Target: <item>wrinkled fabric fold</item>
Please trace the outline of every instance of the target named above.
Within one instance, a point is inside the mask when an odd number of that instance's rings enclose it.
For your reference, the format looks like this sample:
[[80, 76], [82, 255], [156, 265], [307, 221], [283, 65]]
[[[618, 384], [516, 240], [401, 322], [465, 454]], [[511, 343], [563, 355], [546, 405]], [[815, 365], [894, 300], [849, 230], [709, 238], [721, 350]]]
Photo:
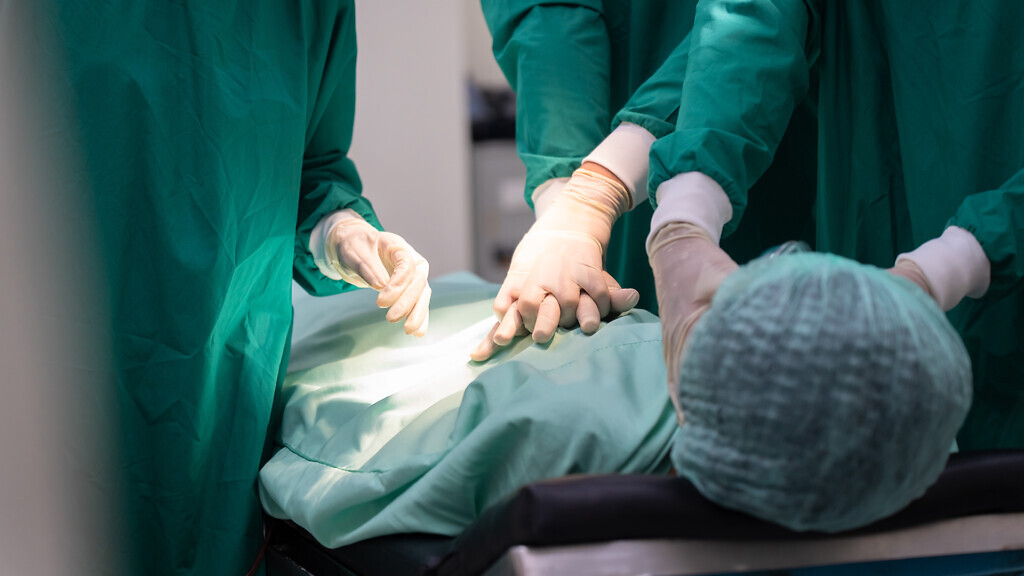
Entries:
[[266, 511], [275, 517], [292, 519], [329, 547], [382, 535], [411, 532], [456, 535], [483, 511], [526, 482], [576, 473], [638, 473], [664, 470], [676, 421], [664, 385], [659, 322], [647, 312], [635, 311], [616, 319], [591, 336], [560, 328], [548, 346], [532, 345], [529, 338], [521, 339], [485, 363], [468, 363], [468, 353], [494, 323], [490, 303], [498, 288], [465, 275], [435, 282], [431, 331], [419, 341], [397, 337], [365, 290], [316, 301], [308, 299], [296, 300], [296, 329], [281, 438], [283, 447], [261, 470], [261, 492]]

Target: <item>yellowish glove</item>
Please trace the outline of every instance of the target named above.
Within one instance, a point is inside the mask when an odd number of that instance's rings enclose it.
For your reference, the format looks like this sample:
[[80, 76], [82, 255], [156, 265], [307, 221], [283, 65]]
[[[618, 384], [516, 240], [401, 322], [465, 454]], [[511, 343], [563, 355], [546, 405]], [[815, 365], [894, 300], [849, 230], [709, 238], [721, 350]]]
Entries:
[[[485, 339], [481, 341], [471, 354], [471, 359], [480, 362], [487, 360], [500, 349], [508, 345], [517, 337], [524, 336], [529, 333], [518, 310], [518, 302], [513, 302], [499, 321], [494, 325]], [[631, 289], [622, 289], [618, 283], [609, 273], [603, 272], [608, 287], [610, 302], [610, 316], [618, 315], [635, 307], [640, 293]], [[580, 307], [585, 310], [576, 312], [581, 320], [581, 330], [588, 334], [595, 332], [599, 326], [601, 316], [592, 300], [585, 295], [581, 295]], [[593, 317], [598, 319], [596, 326], [591, 323]], [[588, 306], [595, 307], [587, 311]]]
[[549, 342], [557, 327], [572, 328], [578, 323], [586, 334], [597, 330], [603, 318], [614, 312], [622, 312], [634, 307], [640, 296], [635, 290], [623, 289], [604, 270], [604, 258], [614, 222], [631, 206], [631, 197], [625, 187], [613, 178], [582, 167], [573, 176], [520, 242], [513, 256], [509, 271], [495, 300], [494, 309], [499, 321], [492, 332], [470, 356], [475, 360], [484, 360], [515, 337], [530, 332], [537, 343]]

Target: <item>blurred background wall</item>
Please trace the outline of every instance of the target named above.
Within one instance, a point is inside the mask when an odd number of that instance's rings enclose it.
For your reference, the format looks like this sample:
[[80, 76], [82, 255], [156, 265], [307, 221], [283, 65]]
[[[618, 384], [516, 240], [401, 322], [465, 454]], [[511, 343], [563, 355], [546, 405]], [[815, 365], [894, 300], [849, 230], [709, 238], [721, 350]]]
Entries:
[[431, 262], [431, 277], [466, 269], [499, 283], [512, 249], [533, 218], [521, 194], [526, 174], [515, 155], [513, 139], [514, 98], [491, 53], [491, 40], [477, 0], [452, 0], [437, 2], [393, 0], [356, 3], [358, 44], [356, 124], [351, 154], [362, 176], [365, 194], [373, 203], [385, 227], [403, 236]]
[[122, 574], [117, 558], [115, 495], [109, 491], [117, 464], [113, 438], [113, 408], [105, 333], [106, 317], [90, 227], [69, 171], [75, 160], [60, 143], [64, 120], [50, 113], [46, 97], [57, 97], [47, 86], [48, 53], [38, 41], [46, 36], [31, 12], [32, 2], [0, 2], [0, 395], [0, 574], [79, 575]]

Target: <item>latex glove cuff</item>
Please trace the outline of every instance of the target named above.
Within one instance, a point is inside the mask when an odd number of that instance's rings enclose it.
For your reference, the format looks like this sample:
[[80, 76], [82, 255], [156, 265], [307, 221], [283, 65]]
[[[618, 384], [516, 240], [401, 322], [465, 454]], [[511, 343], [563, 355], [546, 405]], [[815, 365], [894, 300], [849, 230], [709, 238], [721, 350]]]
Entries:
[[555, 232], [587, 235], [593, 238], [599, 247], [602, 257], [610, 239], [612, 227], [619, 216], [629, 209], [629, 193], [621, 183], [600, 174], [581, 168], [574, 173], [571, 180], [558, 194], [526, 234], [524, 239], [542, 232]]
[[339, 281], [344, 279], [334, 264], [338, 259], [336, 250], [332, 250], [333, 258], [328, 255], [329, 238], [332, 230], [337, 226], [345, 222], [357, 221], [371, 227], [367, 222], [352, 209], [343, 209], [330, 213], [322, 218], [314, 228], [311, 234], [309, 248], [317, 267], [324, 276], [332, 280]]
[[660, 230], [669, 224], [683, 222], [694, 224], [704, 231], [712, 243], [719, 244], [724, 227], [732, 218], [733, 212], [731, 203], [723, 188], [713, 179], [699, 172], [690, 172], [677, 175], [659, 186], [657, 192], [658, 205], [652, 217], [650, 232], [646, 243], [648, 254], [651, 254], [653, 240]]
[[964, 297], [981, 298], [987, 291], [990, 283], [991, 265], [981, 245], [970, 232], [955, 226], [949, 226], [941, 236], [925, 243], [911, 252], [899, 255], [895, 261], [898, 266], [902, 260], [909, 260], [918, 266], [923, 273], [933, 297], [944, 311], [952, 310]]
[[592, 162], [600, 165], [615, 175], [625, 186], [630, 196], [628, 212], [647, 199], [647, 183], [649, 171], [649, 155], [651, 147], [656, 140], [654, 135], [639, 125], [623, 122], [586, 157], [583, 162]]

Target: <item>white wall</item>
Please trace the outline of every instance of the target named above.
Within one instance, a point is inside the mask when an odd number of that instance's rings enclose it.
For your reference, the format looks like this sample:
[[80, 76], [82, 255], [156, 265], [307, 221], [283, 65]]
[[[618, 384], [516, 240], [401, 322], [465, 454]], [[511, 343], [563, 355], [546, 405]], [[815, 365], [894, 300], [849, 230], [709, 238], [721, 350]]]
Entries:
[[460, 0], [463, 4], [466, 21], [465, 26], [467, 41], [466, 58], [469, 76], [479, 86], [490, 88], [500, 88], [507, 87], [508, 83], [496, 62], [491, 48], [492, 39], [484, 18], [479, 0]]
[[469, 174], [469, 127], [465, 93], [466, 37], [464, 0], [391, 0], [356, 2], [358, 46], [356, 119], [351, 154], [363, 178], [364, 194], [372, 201], [386, 229], [401, 235], [431, 262], [431, 277], [472, 268]]

